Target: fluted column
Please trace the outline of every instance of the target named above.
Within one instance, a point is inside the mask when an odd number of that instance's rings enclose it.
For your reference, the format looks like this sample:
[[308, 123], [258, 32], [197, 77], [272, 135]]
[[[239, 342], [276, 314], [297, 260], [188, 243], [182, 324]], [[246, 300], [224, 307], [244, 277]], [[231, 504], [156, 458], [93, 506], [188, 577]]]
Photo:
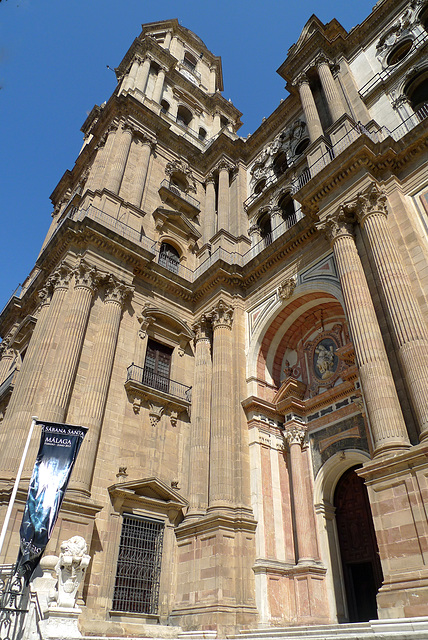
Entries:
[[344, 300], [359, 370], [359, 374], [374, 443], [374, 456], [393, 454], [408, 448], [410, 444], [387, 355], [368, 286], [352, 232], [352, 220], [340, 210], [330, 216], [320, 227], [324, 229], [332, 245], [338, 269]]
[[131, 293], [132, 289], [110, 276], [105, 290], [104, 307], [100, 317], [100, 322], [92, 356], [90, 363], [80, 410], [79, 423], [89, 429], [81, 448], [74, 472], [70, 489], [89, 494], [107, 398], [111, 377], [123, 305], [127, 296]]
[[312, 508], [312, 497], [307, 487], [307, 474], [305, 470], [306, 461], [305, 454], [302, 447], [305, 439], [306, 428], [298, 423], [290, 423], [286, 425], [285, 434], [285, 438], [289, 445], [290, 457], [292, 491], [294, 508], [296, 537], [297, 555], [298, 564], [312, 564], [318, 555], [316, 540], [316, 535], [314, 529], [314, 519], [311, 512]]
[[153, 144], [152, 141], [147, 138], [135, 138], [135, 142], [141, 149], [138, 159], [135, 175], [133, 180], [130, 200], [135, 206], [140, 207], [146, 181], [150, 160], [151, 153]]
[[165, 76], [165, 69], [161, 66], [157, 75], [154, 89], [152, 99], [155, 102], [160, 103], [164, 84]]
[[193, 327], [195, 334], [195, 368], [194, 383], [192, 391], [192, 419], [190, 443], [189, 470], [189, 509], [186, 518], [199, 516], [205, 514], [208, 504], [209, 470], [211, 400], [212, 367], [211, 354], [211, 326], [208, 318], [203, 316]]
[[233, 309], [221, 299], [212, 311], [211, 316], [213, 331], [213, 355], [212, 378], [211, 415], [209, 509], [230, 507], [233, 501], [233, 440], [232, 403], [233, 391], [231, 387], [232, 355], [232, 331]]
[[299, 78], [298, 83], [299, 92], [309, 134], [310, 140], [312, 143], [323, 134], [322, 126], [317, 109], [309, 83], [308, 78], [304, 75]]
[[418, 303], [413, 293], [409, 279], [406, 273], [399, 253], [390, 233], [387, 217], [386, 195], [373, 183], [363, 192], [359, 193], [355, 202], [347, 205], [354, 210], [366, 236], [372, 253], [378, 281], [385, 300], [400, 363], [402, 368], [422, 439], [428, 438], [428, 331]]
[[329, 65], [329, 61], [324, 57], [319, 57], [316, 62], [319, 76], [326, 99], [328, 109], [331, 115], [332, 123], [334, 123], [344, 114], [345, 110]]
[[212, 173], [207, 177], [206, 184], [205, 209], [204, 241], [207, 242], [212, 238], [216, 231], [216, 212], [215, 207], [216, 203], [215, 184], [215, 179]]
[[8, 342], [4, 340], [0, 345], [0, 384], [4, 381], [9, 374], [9, 371], [16, 356], [16, 352], [13, 348], [9, 347]]
[[125, 122], [120, 130], [117, 131], [112, 152], [112, 159], [110, 169], [107, 174], [106, 184], [106, 188], [118, 195], [120, 186], [123, 176], [133, 135], [132, 129]]
[[64, 421], [77, 368], [95, 288], [98, 276], [95, 267], [91, 267], [81, 260], [74, 271], [75, 283], [71, 307], [65, 317], [63, 326], [58, 327], [56, 338], [57, 346], [52, 366], [46, 400], [43, 404], [43, 411], [39, 417], [44, 420], [62, 422]]
[[140, 90], [143, 94], [145, 91], [150, 71], [151, 61], [150, 59], [146, 57], [139, 67], [137, 75], [136, 84], [136, 88]]
[[[38, 389], [41, 383], [47, 356], [51, 347], [56, 328], [62, 315], [64, 299], [67, 293], [70, 279], [72, 274], [70, 269], [66, 264], [61, 264], [48, 281], [40, 293], [41, 305], [37, 321], [10, 400], [2, 426], [2, 433], [5, 440], [0, 447], [0, 466], [1, 472], [16, 472], [23, 451], [32, 417], [38, 397]], [[27, 456], [27, 466], [31, 467], [34, 463], [37, 447], [38, 437], [36, 433]], [[13, 438], [9, 437], [13, 432]]]
[[217, 167], [219, 172], [218, 199], [218, 230], [223, 229], [229, 231], [229, 176], [230, 164], [225, 161], [221, 161]]
[[108, 160], [111, 156], [116, 133], [118, 128], [116, 124], [111, 124], [100, 139], [96, 148], [96, 156], [90, 170], [90, 174], [86, 185], [86, 189], [94, 190], [104, 187], [104, 182], [106, 177], [105, 173]]

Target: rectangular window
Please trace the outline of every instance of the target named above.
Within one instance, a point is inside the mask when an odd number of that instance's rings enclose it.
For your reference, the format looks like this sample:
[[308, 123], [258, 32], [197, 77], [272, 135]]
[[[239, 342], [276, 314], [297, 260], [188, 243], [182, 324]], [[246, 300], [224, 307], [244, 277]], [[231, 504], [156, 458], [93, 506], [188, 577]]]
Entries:
[[143, 379], [143, 383], [151, 387], [169, 393], [170, 375], [170, 368], [172, 353], [173, 349], [149, 339], [148, 342], [144, 367]]
[[112, 610], [146, 614], [157, 614], [158, 609], [161, 562], [163, 541], [164, 523], [159, 521], [132, 515], [124, 514], [119, 551]]

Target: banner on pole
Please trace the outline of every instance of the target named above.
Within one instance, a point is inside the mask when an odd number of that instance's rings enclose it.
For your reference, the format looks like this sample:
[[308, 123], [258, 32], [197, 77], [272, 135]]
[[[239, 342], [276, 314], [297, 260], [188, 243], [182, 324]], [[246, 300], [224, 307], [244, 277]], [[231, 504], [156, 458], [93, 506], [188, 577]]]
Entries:
[[77, 455], [87, 430], [85, 427], [68, 425], [49, 422], [37, 421], [36, 424], [41, 425], [41, 437], [39, 449], [29, 487], [26, 504], [20, 529], [20, 549], [15, 572], [24, 577], [27, 585], [34, 571], [37, 566], [51, 536], [64, 496]]

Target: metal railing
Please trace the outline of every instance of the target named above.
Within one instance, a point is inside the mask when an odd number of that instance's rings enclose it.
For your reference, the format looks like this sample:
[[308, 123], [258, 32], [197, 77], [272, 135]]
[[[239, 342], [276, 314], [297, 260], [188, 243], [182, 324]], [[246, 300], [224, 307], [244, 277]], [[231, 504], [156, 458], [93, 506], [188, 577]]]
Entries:
[[187, 193], [183, 191], [177, 186], [173, 184], [169, 180], [165, 179], [161, 183], [160, 187], [162, 187], [168, 190], [172, 193], [178, 196], [183, 200], [189, 203], [197, 209], [200, 210], [200, 202], [196, 199], [191, 196]]
[[156, 390], [161, 391], [175, 397], [190, 403], [191, 401], [191, 388], [183, 384], [160, 375], [156, 373], [152, 370], [146, 367], [143, 368], [138, 366], [133, 363], [127, 369], [127, 381], [132, 381], [140, 383]]
[[197, 71], [196, 70], [194, 65], [185, 58], [181, 61], [181, 64], [193, 74], [199, 81], [200, 83], [201, 79], [201, 74]]

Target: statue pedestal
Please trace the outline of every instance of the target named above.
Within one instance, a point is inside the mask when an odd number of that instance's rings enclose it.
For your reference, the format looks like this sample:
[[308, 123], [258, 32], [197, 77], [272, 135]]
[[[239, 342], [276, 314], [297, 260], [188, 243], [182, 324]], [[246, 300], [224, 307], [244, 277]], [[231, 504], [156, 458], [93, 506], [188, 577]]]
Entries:
[[47, 640], [53, 638], [58, 639], [83, 638], [78, 628], [78, 618], [82, 611], [78, 608], [51, 607], [46, 611], [44, 619], [40, 621], [39, 625], [42, 639]]

